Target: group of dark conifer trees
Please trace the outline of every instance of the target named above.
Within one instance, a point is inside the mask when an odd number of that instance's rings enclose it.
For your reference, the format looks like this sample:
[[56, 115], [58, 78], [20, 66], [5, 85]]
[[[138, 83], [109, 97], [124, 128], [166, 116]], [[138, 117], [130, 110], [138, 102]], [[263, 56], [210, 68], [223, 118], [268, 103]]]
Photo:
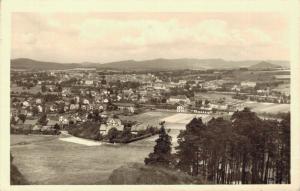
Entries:
[[277, 184], [290, 183], [290, 113], [288, 113], [280, 120], [262, 119], [249, 109], [245, 108], [244, 110], [235, 112], [229, 121], [222, 118], [213, 118], [205, 125], [200, 118], [195, 118], [186, 125], [186, 130], [181, 131], [178, 137], [178, 145], [175, 149], [176, 153], [171, 155], [171, 137], [167, 134], [162, 124], [162, 129], [153, 153], [150, 153], [149, 157], [145, 159], [145, 164], [157, 165], [174, 168], [200, 178], [208, 183], [217, 184], [264, 184], [275, 183]]
[[144, 161], [146, 165], [154, 165], [168, 167], [170, 166], [172, 161], [171, 146], [171, 136], [168, 135], [165, 129], [164, 124], [166, 122], [162, 122], [160, 123], [161, 127], [159, 134], [159, 138], [156, 140], [156, 144], [154, 147], [154, 152], [150, 153], [148, 158], [145, 158], [145, 161]]

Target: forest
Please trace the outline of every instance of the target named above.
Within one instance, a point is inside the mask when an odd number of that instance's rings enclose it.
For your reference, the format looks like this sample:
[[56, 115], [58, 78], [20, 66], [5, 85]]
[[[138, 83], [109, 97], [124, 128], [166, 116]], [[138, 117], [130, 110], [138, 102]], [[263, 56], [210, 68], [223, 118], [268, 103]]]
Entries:
[[235, 112], [229, 121], [222, 118], [213, 118], [205, 125], [200, 118], [194, 118], [186, 125], [186, 129], [181, 131], [178, 137], [178, 145], [175, 149], [175, 154], [171, 154], [171, 138], [166, 132], [162, 123], [161, 132], [154, 149], [145, 160], [145, 165], [156, 165], [179, 170], [200, 179], [209, 184], [290, 184], [290, 113], [283, 114], [281, 119], [271, 120], [260, 119], [257, 115], [248, 108], [244, 108], [244, 110]]

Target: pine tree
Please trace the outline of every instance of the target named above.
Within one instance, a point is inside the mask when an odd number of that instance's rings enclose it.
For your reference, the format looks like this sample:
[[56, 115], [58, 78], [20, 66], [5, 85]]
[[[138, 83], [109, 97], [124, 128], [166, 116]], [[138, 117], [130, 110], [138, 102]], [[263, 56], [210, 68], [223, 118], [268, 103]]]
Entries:
[[144, 161], [146, 165], [153, 165], [157, 166], [170, 167], [171, 161], [172, 163], [171, 146], [171, 136], [168, 135], [164, 127], [164, 122], [163, 122], [159, 125], [161, 125], [159, 136], [160, 137], [156, 140], [156, 144], [154, 147], [154, 152], [150, 153], [149, 155]]
[[202, 137], [206, 137], [201, 135], [206, 126], [203, 123], [201, 118], [193, 118], [190, 123], [186, 125], [186, 130], [180, 132], [178, 136], [178, 147], [176, 147], [177, 153], [176, 151], [176, 156], [177, 156], [179, 160], [178, 161], [177, 168], [191, 175], [198, 175], [199, 171], [199, 151], [198, 146], [202, 140], [201, 136]]

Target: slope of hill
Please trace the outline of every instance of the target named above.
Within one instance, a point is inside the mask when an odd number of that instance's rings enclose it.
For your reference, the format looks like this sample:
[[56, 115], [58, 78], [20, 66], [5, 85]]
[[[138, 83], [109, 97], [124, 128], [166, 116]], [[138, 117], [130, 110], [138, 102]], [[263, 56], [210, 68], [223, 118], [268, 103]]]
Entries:
[[[140, 61], [130, 60], [115, 62], [107, 63], [99, 65], [97, 68], [117, 69], [122, 70], [176, 70], [189, 69], [196, 70], [217, 69], [227, 69], [244, 67], [248, 67], [255, 64], [261, 62], [256, 60], [234, 61], [228, 61], [221, 59], [198, 59], [188, 58], [172, 59], [168, 59], [158, 58], [160, 59], [146, 60]], [[283, 65], [287, 65], [290, 63], [286, 61], [269, 61], [275, 64]]]
[[30, 59], [24, 58], [17, 58], [19, 59], [15, 59], [11, 60], [11, 67], [12, 69], [16, 69], [35, 70], [53, 70], [68, 69], [77, 68], [83, 66], [81, 64], [73, 63], [65, 63], [67, 64], [52, 62], [48, 62], [38, 61]]
[[126, 184], [132, 185], [137, 184], [135, 185], [148, 184], [158, 184], [162, 185], [171, 184], [203, 184], [204, 182], [196, 178], [174, 170], [162, 168], [162, 167], [149, 166], [139, 163], [129, 163], [114, 170], [108, 180], [108, 184], [115, 184], [119, 185]]
[[159, 58], [161, 59], [148, 60], [140, 61], [130, 60], [118, 62], [113, 62], [100, 65], [99, 64], [99, 68], [120, 69], [127, 70], [125, 69], [134, 70], [175, 70], [188, 69], [186, 68], [193, 69], [197, 69], [202, 70], [200, 69], [205, 69], [197, 60], [191, 59], [165, 59]]
[[25, 185], [29, 184], [28, 182], [18, 169], [13, 163], [13, 157], [10, 153], [10, 179], [11, 185]]
[[263, 61], [261, 62], [260, 62], [257, 64], [252, 65], [248, 68], [253, 69], [271, 69], [282, 68], [282, 66], [276, 64], [272, 64], [268, 62], [264, 61]]
[[88, 68], [108, 69], [119, 70], [130, 70], [139, 71], [150, 70], [154, 71], [191, 69], [194, 70], [219, 69], [227, 69], [245, 67], [252, 67], [256, 68], [262, 66], [272, 67], [276, 65], [285, 66], [285, 67], [289, 65], [289, 61], [268, 61], [268, 63], [263, 63], [259, 61], [255, 60], [235, 61], [228, 61], [221, 59], [196, 59], [190, 58], [170, 59], [166, 59], [162, 58], [149, 60], [138, 61], [132, 60], [128, 60], [116, 62], [112, 62], [103, 64], [97, 63], [66, 63], [46, 62], [38, 61], [30, 59], [24, 58], [20, 58], [11, 60], [11, 68], [14, 69], [37, 70], [55, 70], [71, 69], [83, 67]]

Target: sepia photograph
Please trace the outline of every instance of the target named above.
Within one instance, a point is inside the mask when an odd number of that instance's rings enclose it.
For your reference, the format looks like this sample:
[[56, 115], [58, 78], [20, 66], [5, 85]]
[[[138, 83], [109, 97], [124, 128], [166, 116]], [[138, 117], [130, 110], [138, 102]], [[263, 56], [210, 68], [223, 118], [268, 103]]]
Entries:
[[[163, 10], [153, 11], [135, 10], [126, 12], [118, 9], [105, 11], [69, 11], [65, 10], [49, 11], [11, 11], [10, 16], [10, 53], [8, 69], [9, 73], [9, 110], [9, 131], [10, 185], [30, 186], [35, 185], [251, 185], [291, 185], [292, 179], [291, 121], [292, 111], [292, 61], [293, 49], [291, 37], [291, 17], [286, 11], [227, 11]], [[299, 61], [295, 64], [299, 67]]]

